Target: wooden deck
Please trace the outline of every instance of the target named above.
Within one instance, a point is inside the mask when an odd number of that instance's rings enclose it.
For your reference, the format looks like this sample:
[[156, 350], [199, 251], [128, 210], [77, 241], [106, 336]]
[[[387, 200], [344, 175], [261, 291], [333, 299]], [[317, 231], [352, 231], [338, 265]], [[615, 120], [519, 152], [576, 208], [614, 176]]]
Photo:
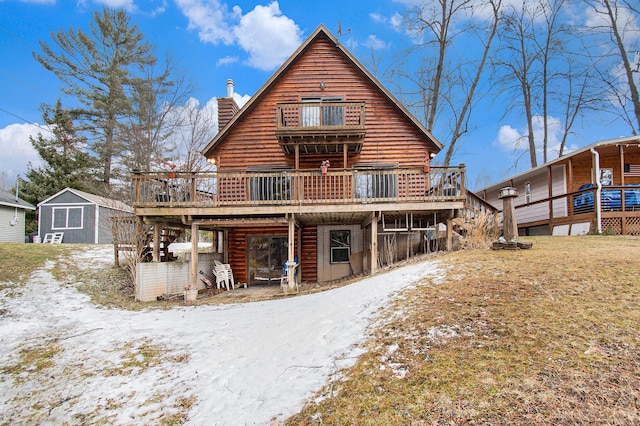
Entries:
[[618, 235], [640, 235], [640, 205], [635, 198], [628, 196], [629, 191], [638, 191], [638, 186], [606, 186], [603, 190], [608, 192], [606, 196], [601, 196], [601, 202], [593, 204], [597, 197], [595, 188], [590, 188], [522, 204], [516, 206], [516, 214], [519, 218], [527, 209], [536, 208], [546, 217], [531, 221], [518, 219], [518, 226], [522, 233], [533, 233], [534, 229], [547, 230], [549, 234], [553, 234], [555, 228], [562, 227], [570, 233], [578, 232], [577, 229], [585, 229], [582, 225], [589, 224], [589, 233], [598, 233], [598, 223], [600, 232]]
[[344, 216], [354, 215], [359, 216], [372, 211], [431, 211], [457, 209], [463, 208], [465, 203], [464, 167], [440, 168], [433, 167], [427, 172], [420, 168], [331, 169], [325, 174], [318, 170], [242, 171], [233, 172], [173, 173], [163, 172], [134, 174], [134, 205], [138, 216], [186, 215], [197, 216], [232, 216], [239, 217], [271, 214], [284, 215], [289, 213], [314, 215], [318, 216], [327, 212], [339, 213]]

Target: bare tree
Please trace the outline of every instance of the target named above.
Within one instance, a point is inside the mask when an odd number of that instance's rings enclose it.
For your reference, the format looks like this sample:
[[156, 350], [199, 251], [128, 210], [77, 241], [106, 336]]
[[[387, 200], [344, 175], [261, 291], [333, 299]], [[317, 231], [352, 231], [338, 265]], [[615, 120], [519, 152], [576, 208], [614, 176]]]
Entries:
[[217, 110], [211, 102], [211, 101], [201, 107], [196, 99], [191, 98], [183, 107], [175, 111], [180, 116], [174, 120], [179, 121], [180, 126], [173, 135], [173, 140], [177, 147], [177, 161], [183, 171], [200, 171], [206, 168], [208, 164], [205, 157], [201, 153], [202, 146], [214, 136], [217, 131]]
[[[448, 136], [442, 139], [448, 147], [443, 164], [448, 165], [452, 161], [457, 144], [463, 135], [469, 131], [469, 122], [473, 107], [477, 102], [477, 90], [482, 81], [485, 68], [491, 54], [494, 38], [497, 32], [500, 14], [501, 0], [440, 0], [436, 2], [423, 4], [410, 10], [405, 19], [405, 26], [412, 34], [417, 43], [408, 51], [403, 53], [403, 58], [418, 54], [422, 58], [418, 69], [414, 71], [406, 64], [401, 61], [393, 72], [393, 76], [401, 91], [406, 103], [415, 110], [421, 111], [425, 125], [429, 131], [434, 131], [437, 125], [443, 133], [448, 126]], [[466, 49], [464, 53], [456, 49], [456, 43], [465, 44], [479, 44], [481, 47], [479, 56], [471, 57]]]
[[136, 79], [131, 83], [132, 91], [131, 95], [133, 110], [127, 121], [122, 124], [119, 135], [126, 150], [124, 154], [124, 163], [127, 173], [134, 169], [148, 171], [153, 169], [167, 160], [172, 160], [176, 155], [177, 146], [172, 140], [171, 136], [182, 124], [180, 117], [175, 111], [180, 110], [193, 90], [192, 84], [188, 81], [174, 69], [168, 57], [161, 73], [156, 75], [157, 67], [146, 67], [144, 76]]
[[605, 89], [617, 112], [617, 116], [624, 120], [629, 126], [633, 134], [637, 135], [640, 130], [640, 98], [637, 77], [640, 70], [640, 12], [636, 3], [629, 0], [584, 0], [593, 16], [588, 23], [588, 29], [597, 36], [607, 35], [603, 40], [600, 36], [596, 42], [603, 46], [603, 41], [608, 48], [601, 54], [596, 56], [594, 60]]
[[[503, 71], [501, 78], [501, 92], [510, 108], [505, 111], [505, 116], [521, 109], [526, 121], [526, 130], [523, 137], [527, 142], [527, 150], [531, 167], [538, 166], [538, 147], [542, 153], [543, 163], [549, 161], [552, 151], [552, 128], [561, 134], [558, 149], [558, 156], [564, 152], [573, 125], [584, 109], [591, 106], [587, 99], [592, 99], [590, 90], [592, 74], [589, 67], [579, 60], [577, 41], [571, 35], [577, 31], [567, 25], [564, 15], [567, 9], [566, 0], [536, 0], [513, 5], [506, 9], [501, 32], [501, 50], [496, 62]], [[536, 139], [536, 128], [541, 128], [541, 135]], [[560, 119], [552, 118], [560, 115]]]

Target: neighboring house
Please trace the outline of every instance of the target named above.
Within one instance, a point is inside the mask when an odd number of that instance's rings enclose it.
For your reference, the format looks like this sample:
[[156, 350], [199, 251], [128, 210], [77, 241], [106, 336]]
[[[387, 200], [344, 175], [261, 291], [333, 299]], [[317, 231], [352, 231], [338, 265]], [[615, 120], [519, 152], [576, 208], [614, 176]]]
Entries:
[[34, 206], [21, 199], [16, 195], [0, 189], [0, 242], [12, 242], [25, 243], [25, 210], [35, 210]]
[[38, 233], [42, 241], [47, 234], [63, 233], [62, 243], [102, 244], [109, 244], [113, 243], [112, 224], [112, 217], [132, 216], [133, 208], [120, 201], [106, 198], [70, 188], [66, 188], [38, 204]]
[[[143, 218], [145, 223], [154, 224], [154, 240], [160, 241], [167, 227], [190, 228], [192, 237], [199, 230], [212, 231], [225, 262], [231, 264], [236, 281], [258, 284], [280, 283], [284, 264], [300, 260], [297, 270], [299, 281], [325, 282], [360, 273], [374, 273], [378, 267], [433, 249], [442, 223], [448, 225], [443, 244], [450, 248], [452, 243], [452, 219], [465, 207], [464, 166], [445, 168], [430, 167], [430, 161], [443, 147], [406, 108], [364, 68], [324, 26], [319, 26], [311, 35], [240, 110], [233, 100], [233, 81], [228, 81], [227, 97], [218, 100], [220, 132], [201, 151], [218, 171], [206, 173], [171, 172], [134, 174], [136, 216]], [[194, 263], [190, 272], [190, 282], [197, 282], [197, 267]], [[154, 260], [161, 261], [160, 244], [155, 244]]]
[[479, 196], [498, 208], [502, 209], [502, 202], [497, 198], [502, 187], [515, 187], [520, 195], [514, 200], [517, 221], [520, 235], [571, 235], [601, 232], [628, 235], [640, 235], [640, 137], [635, 136], [601, 141], [564, 155], [545, 164], [521, 173], [475, 192]]

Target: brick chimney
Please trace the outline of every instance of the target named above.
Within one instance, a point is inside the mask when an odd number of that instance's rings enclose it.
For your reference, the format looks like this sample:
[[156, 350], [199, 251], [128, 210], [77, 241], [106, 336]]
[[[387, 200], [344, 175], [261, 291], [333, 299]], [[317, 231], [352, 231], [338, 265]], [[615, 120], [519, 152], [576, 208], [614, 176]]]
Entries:
[[233, 80], [229, 79], [227, 81], [227, 97], [223, 98], [218, 98], [218, 118], [219, 130], [222, 130], [235, 115], [239, 110], [238, 106], [233, 98], [234, 88], [234, 84]]

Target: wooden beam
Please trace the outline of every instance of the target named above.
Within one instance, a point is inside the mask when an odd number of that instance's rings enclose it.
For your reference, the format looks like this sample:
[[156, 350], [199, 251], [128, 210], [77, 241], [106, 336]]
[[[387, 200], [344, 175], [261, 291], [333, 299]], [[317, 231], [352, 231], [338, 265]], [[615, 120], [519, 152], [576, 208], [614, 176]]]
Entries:
[[193, 224], [197, 224], [200, 226], [207, 226], [219, 228], [229, 228], [265, 226], [278, 226], [285, 225], [289, 222], [284, 218], [254, 219], [246, 218], [239, 218], [235, 219], [204, 219], [191, 221]]

